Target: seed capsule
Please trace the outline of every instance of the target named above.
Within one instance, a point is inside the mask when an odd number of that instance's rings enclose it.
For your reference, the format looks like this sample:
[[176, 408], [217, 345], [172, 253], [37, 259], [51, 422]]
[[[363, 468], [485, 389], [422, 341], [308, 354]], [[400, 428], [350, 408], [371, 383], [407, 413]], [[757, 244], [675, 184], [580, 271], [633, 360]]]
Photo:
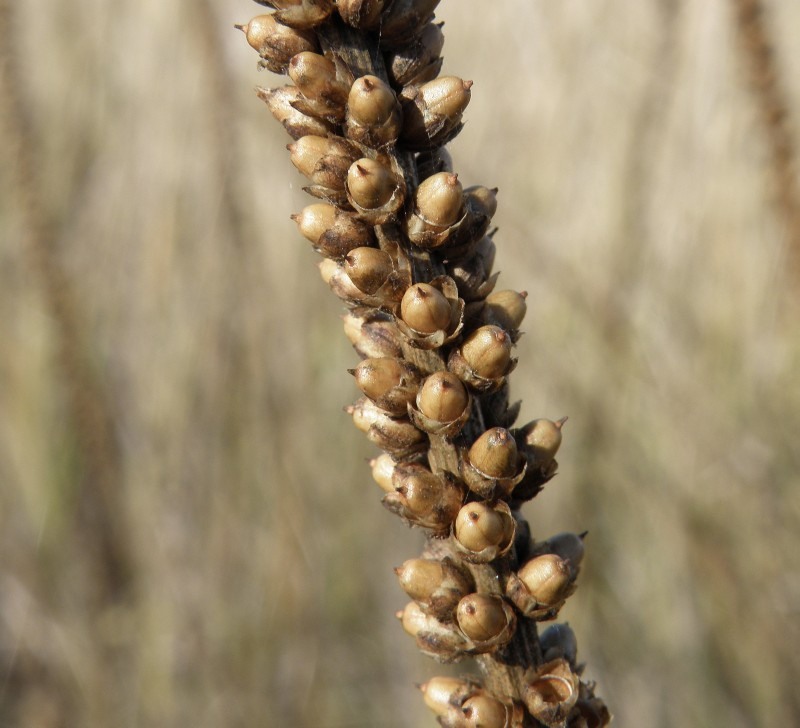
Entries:
[[405, 520], [408, 524], [432, 529], [436, 535], [447, 535], [464, 499], [462, 488], [447, 474], [435, 474], [419, 463], [403, 463], [397, 465], [393, 474], [393, 481], [395, 492], [387, 494], [383, 500], [384, 506]]
[[391, 87], [376, 76], [367, 75], [356, 80], [351, 87], [348, 97], [346, 121], [346, 133], [348, 137], [373, 148], [380, 148], [394, 143], [397, 139], [401, 126], [401, 112], [399, 103]]
[[577, 640], [574, 632], [570, 626], [566, 623], [554, 624], [542, 632], [540, 636], [540, 645], [542, 650], [543, 658], [545, 662], [560, 658], [566, 659], [569, 664], [574, 668], [577, 658]]
[[506, 593], [509, 598], [526, 617], [543, 620], [554, 619], [566, 599], [577, 589], [574, 583], [576, 574], [569, 562], [555, 554], [542, 554], [528, 561], [517, 573], [510, 576], [506, 585]]
[[344, 182], [347, 170], [360, 155], [359, 150], [346, 140], [338, 137], [323, 137], [309, 134], [288, 145], [292, 164], [314, 184], [308, 191], [317, 196], [344, 191]]
[[449, 369], [455, 373], [472, 387], [481, 391], [496, 389], [501, 385], [506, 375], [514, 368], [516, 361], [511, 356], [512, 343], [511, 338], [504, 330], [496, 326], [482, 326], [465, 339], [461, 347], [452, 354], [448, 362]]
[[497, 325], [509, 332], [513, 332], [517, 330], [523, 321], [527, 308], [526, 300], [527, 292], [520, 293], [510, 290], [503, 290], [490, 293], [486, 298], [486, 302], [482, 314], [483, 320], [487, 323]]
[[564, 659], [557, 659], [542, 665], [536, 670], [531, 670], [526, 676], [526, 686], [523, 692], [523, 699], [526, 707], [537, 720], [549, 727], [566, 726], [567, 719], [576, 703], [579, 695], [579, 679]]
[[404, 184], [401, 178], [378, 161], [367, 158], [361, 158], [352, 164], [347, 171], [346, 186], [349, 201], [364, 221], [373, 224], [382, 224], [391, 220], [402, 205], [404, 198]]
[[578, 534], [570, 532], [564, 532], [554, 535], [543, 542], [534, 546], [533, 554], [540, 554], [547, 553], [557, 555], [568, 562], [574, 574], [577, 575], [579, 568], [584, 556], [585, 551], [584, 540], [586, 533]]
[[464, 634], [475, 646], [474, 652], [482, 652], [493, 651], [507, 642], [511, 639], [516, 622], [512, 609], [502, 598], [494, 595], [476, 593], [466, 596], [459, 602], [456, 613], [456, 617], [459, 627]]
[[311, 52], [302, 52], [292, 57], [288, 66], [288, 74], [305, 99], [297, 102], [297, 106], [306, 113], [338, 123], [344, 119], [349, 86], [339, 79], [336, 66], [332, 61], [320, 54]]
[[339, 13], [345, 22], [353, 27], [364, 30], [368, 30], [377, 27], [381, 19], [381, 13], [386, 3], [386, 0], [337, 0], [337, 8]]
[[461, 508], [455, 520], [455, 541], [466, 559], [478, 563], [486, 563], [506, 553], [511, 547], [515, 531], [515, 522], [507, 505], [500, 501], [493, 505], [483, 502], [469, 503]]
[[368, 313], [362, 312], [350, 312], [343, 317], [345, 334], [359, 355], [365, 358], [402, 357], [402, 347], [400, 334], [395, 323], [385, 318], [378, 312], [372, 311]]
[[385, 252], [376, 248], [368, 247], [359, 247], [348, 252], [343, 261], [344, 270], [356, 286], [362, 291], [369, 294], [373, 294], [384, 285], [394, 269], [391, 257]]
[[470, 488], [482, 497], [493, 497], [498, 490], [505, 494], [510, 493], [513, 488], [524, 476], [527, 464], [517, 451], [516, 443], [510, 432], [504, 428], [497, 427], [489, 429], [478, 438], [467, 453], [462, 456], [462, 475]]
[[417, 371], [413, 366], [401, 359], [393, 358], [369, 358], [361, 362], [352, 372], [355, 377], [357, 386], [361, 389], [363, 393], [382, 409], [396, 416], [400, 416], [406, 413], [408, 405], [415, 397], [419, 383], [419, 376]]
[[464, 717], [464, 728], [507, 728], [510, 719], [508, 706], [487, 693], [481, 693], [466, 700], [461, 707]]
[[441, 29], [442, 24], [428, 23], [422, 30], [412, 43], [387, 56], [387, 71], [390, 81], [398, 88], [405, 86], [422, 84], [435, 78], [441, 69], [442, 61], [440, 57], [444, 42], [444, 36]]
[[390, 455], [384, 453], [369, 461], [373, 478], [380, 487], [387, 493], [394, 490], [392, 479], [396, 464]]
[[457, 565], [454, 560], [446, 557], [442, 560], [426, 559], [410, 559], [395, 570], [402, 588], [409, 596], [417, 602], [425, 613], [432, 615], [443, 622], [453, 622], [456, 607], [462, 598], [474, 591], [474, 582], [467, 572]]
[[437, 78], [420, 86], [409, 89], [404, 94], [406, 100], [402, 102], [403, 124], [401, 139], [406, 147], [413, 150], [422, 150], [447, 143], [460, 131], [462, 115], [470, 100], [472, 82], [449, 76]]
[[316, 203], [306, 207], [298, 214], [290, 216], [296, 222], [302, 235], [311, 242], [316, 250], [327, 257], [336, 259], [341, 258], [355, 248], [370, 246], [373, 241], [371, 228], [358, 220], [351, 214], [346, 213], [327, 203]]
[[422, 26], [432, 19], [434, 11], [440, 0], [394, 0], [389, 6], [382, 19], [380, 40], [382, 47], [389, 48], [401, 47], [412, 40]]
[[420, 389], [416, 401], [418, 410], [433, 422], [442, 423], [451, 423], [462, 416], [469, 403], [469, 396], [462, 382], [454, 374], [440, 370], [427, 378]]
[[407, 633], [415, 638], [419, 649], [425, 654], [441, 662], [452, 662], [459, 659], [464, 655], [465, 641], [463, 636], [451, 625], [440, 622], [435, 617], [426, 614], [416, 602], [410, 602], [403, 610], [396, 615], [401, 621], [403, 628]]
[[276, 9], [274, 16], [280, 23], [296, 28], [304, 29], [313, 27], [324, 21], [332, 13], [333, 5], [330, 0], [258, 0], [262, 3]]
[[248, 24], [234, 26], [245, 33], [247, 41], [261, 56], [260, 66], [276, 73], [286, 73], [290, 59], [299, 52], [317, 50], [317, 44], [316, 37], [313, 33], [288, 27], [278, 22], [274, 16], [265, 14], [252, 18]]
[[463, 190], [456, 174], [445, 172], [440, 172], [424, 180], [420, 185], [415, 195], [415, 209], [413, 214], [408, 217], [406, 224], [406, 231], [409, 238], [413, 243], [422, 247], [433, 248], [443, 245], [450, 235], [456, 222], [462, 217], [463, 205]]
[[298, 139], [303, 136], [312, 135], [324, 136], [333, 131], [333, 126], [327, 122], [305, 114], [298, 110], [293, 103], [302, 98], [299, 90], [293, 86], [287, 86], [277, 89], [267, 89], [257, 86], [256, 91], [259, 98], [265, 102], [273, 115], [284, 127], [293, 139]]
[[425, 334], [431, 334], [438, 330], [446, 329], [450, 325], [451, 307], [444, 295], [427, 283], [419, 283], [410, 287], [405, 293], [401, 302], [401, 317], [407, 324], [415, 330]]
[[425, 435], [405, 419], [392, 417], [369, 400], [365, 398], [346, 408], [346, 412], [351, 415], [357, 428], [366, 433], [368, 439], [382, 449], [397, 457], [408, 457], [418, 452], [425, 447], [426, 441]]
[[438, 676], [433, 678], [418, 687], [423, 693], [425, 705], [438, 716], [445, 716], [455, 706], [459, 705], [463, 700], [474, 692], [474, 684], [468, 681], [450, 677], [442, 677]]
[[538, 419], [531, 422], [521, 428], [521, 432], [533, 461], [539, 466], [545, 465], [553, 460], [562, 442], [562, 428], [567, 419], [566, 417], [555, 422], [547, 419]]

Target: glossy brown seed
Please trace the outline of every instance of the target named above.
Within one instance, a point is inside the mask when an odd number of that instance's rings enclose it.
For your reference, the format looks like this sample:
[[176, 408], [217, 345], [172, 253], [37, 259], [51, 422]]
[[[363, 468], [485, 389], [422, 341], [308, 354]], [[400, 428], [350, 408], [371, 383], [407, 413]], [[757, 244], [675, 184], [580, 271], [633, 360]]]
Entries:
[[520, 293], [510, 290], [494, 291], [487, 296], [483, 316], [484, 320], [497, 324], [507, 331], [513, 331], [519, 328], [524, 318], [527, 308], [526, 300], [527, 292]]
[[564, 599], [574, 579], [573, 572], [568, 562], [555, 554], [543, 554], [530, 560], [519, 570], [518, 575], [530, 594], [540, 606], [554, 606]]
[[386, 281], [393, 271], [393, 263], [389, 254], [379, 249], [370, 247], [360, 247], [352, 250], [344, 257], [344, 270], [356, 286], [362, 291], [369, 294], [375, 293]]
[[462, 711], [465, 720], [463, 728], [507, 728], [508, 712], [507, 706], [489, 694], [482, 693], [467, 699], [462, 706]]
[[353, 201], [362, 208], [374, 211], [389, 202], [397, 189], [397, 180], [391, 171], [377, 161], [366, 158], [362, 158], [352, 164], [347, 173], [347, 189]]
[[507, 614], [501, 597], [487, 594], [471, 594], [461, 599], [456, 610], [457, 623], [464, 634], [475, 642], [485, 642], [497, 637], [507, 628], [509, 623]]
[[509, 335], [502, 329], [496, 326], [487, 325], [479, 328], [466, 338], [460, 349], [461, 354], [474, 373], [481, 377], [488, 379], [494, 379], [504, 376], [508, 370], [511, 360], [512, 341]]
[[508, 534], [508, 526], [503, 515], [484, 502], [477, 502], [467, 504], [461, 508], [455, 522], [455, 535], [460, 544], [468, 550], [477, 553], [491, 546], [496, 546], [502, 543]]
[[440, 172], [426, 179], [420, 184], [415, 196], [415, 202], [418, 213], [427, 222], [440, 227], [446, 227], [456, 222], [461, 215], [463, 206], [463, 190], [456, 173]]

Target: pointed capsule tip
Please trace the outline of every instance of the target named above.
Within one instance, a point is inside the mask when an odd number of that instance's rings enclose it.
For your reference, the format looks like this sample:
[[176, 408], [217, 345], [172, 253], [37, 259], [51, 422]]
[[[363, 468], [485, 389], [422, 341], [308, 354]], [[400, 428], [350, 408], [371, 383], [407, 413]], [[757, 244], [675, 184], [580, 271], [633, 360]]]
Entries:
[[470, 90], [473, 85], [474, 82], [471, 80], [466, 80], [462, 82], [465, 89], [466, 90]]
[[568, 418], [569, 417], [565, 416], [555, 422], [556, 427], [560, 430], [562, 429], [563, 425], [567, 422]]
[[521, 291], [519, 295], [524, 299], [526, 299], [528, 296], [529, 295], [527, 291]]
[[579, 538], [580, 538], [582, 542], [588, 534], [590, 532], [587, 530], [579, 534]]
[[395, 616], [398, 620], [402, 620], [403, 618], [403, 612], [402, 610], [398, 610], [395, 614]]
[[234, 26], [233, 27], [246, 33], [247, 31], [247, 25], [245, 24], [234, 24]]

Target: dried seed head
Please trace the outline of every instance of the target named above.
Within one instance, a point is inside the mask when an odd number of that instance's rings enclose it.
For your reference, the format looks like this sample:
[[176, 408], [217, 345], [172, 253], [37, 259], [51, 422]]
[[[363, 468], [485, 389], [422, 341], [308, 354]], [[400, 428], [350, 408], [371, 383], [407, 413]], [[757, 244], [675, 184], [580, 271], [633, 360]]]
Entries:
[[344, 270], [356, 286], [362, 291], [369, 294], [375, 293], [386, 281], [393, 271], [394, 267], [392, 260], [389, 254], [379, 249], [370, 247], [361, 247], [351, 250], [344, 258]]
[[486, 693], [481, 693], [467, 699], [462, 706], [462, 711], [465, 719], [464, 728], [508, 728], [509, 710], [506, 705], [494, 697]]
[[482, 316], [484, 321], [497, 325], [510, 332], [517, 330], [523, 321], [527, 309], [526, 300], [527, 296], [526, 292], [519, 293], [511, 290], [501, 290], [490, 293], [486, 298], [486, 302]]
[[418, 85], [431, 80], [437, 76], [442, 64], [442, 60], [439, 56], [443, 48], [444, 38], [441, 28], [442, 24], [428, 23], [422, 30], [412, 43], [387, 56], [387, 72], [390, 80], [397, 88], [414, 84]]
[[372, 229], [358, 220], [351, 214], [346, 213], [327, 203], [316, 203], [306, 207], [298, 214], [290, 216], [297, 224], [302, 235], [312, 243], [317, 251], [330, 258], [341, 258], [354, 248], [369, 246], [372, 241]]
[[488, 477], [493, 478], [505, 478], [512, 477], [518, 470], [518, 454], [515, 440], [507, 429], [497, 427], [485, 431], [475, 442], [470, 449], [468, 455], [470, 463]]
[[403, 103], [403, 126], [401, 138], [407, 147], [414, 150], [420, 150], [444, 144], [455, 136], [460, 129], [462, 115], [470, 99], [472, 82], [449, 76], [437, 78], [409, 91], [408, 100]]
[[545, 662], [560, 658], [566, 659], [569, 664], [574, 668], [577, 658], [577, 640], [574, 631], [567, 623], [559, 623], [550, 626], [540, 634], [540, 644]]
[[410, 286], [403, 296], [401, 303], [401, 318], [409, 327], [423, 334], [431, 334], [437, 331], [449, 329], [452, 311], [450, 303], [441, 291], [426, 283], [420, 283]]
[[370, 464], [372, 475], [377, 484], [387, 493], [392, 492], [394, 487], [392, 478], [396, 464], [389, 454], [384, 453], [370, 460]]
[[526, 444], [536, 463], [545, 464], [553, 460], [562, 442], [562, 428], [567, 419], [566, 417], [554, 422], [547, 419], [538, 419], [529, 423], [522, 428]]
[[336, 0], [337, 10], [345, 22], [353, 27], [365, 30], [371, 29], [377, 27], [381, 19], [381, 13], [386, 3], [386, 0]]
[[456, 613], [457, 623], [464, 634], [472, 641], [478, 643], [490, 641], [501, 635], [509, 627], [509, 617], [502, 598], [494, 595], [477, 593], [466, 596], [460, 600]]
[[286, 73], [290, 59], [299, 52], [317, 50], [317, 44], [316, 37], [313, 33], [289, 27], [278, 22], [274, 15], [258, 15], [245, 25], [234, 26], [243, 31], [249, 44], [258, 52], [262, 59], [260, 65], [276, 73]]
[[574, 573], [568, 561], [555, 554], [542, 554], [527, 562], [518, 572], [518, 577], [525, 586], [532, 597], [540, 607], [554, 607], [564, 600], [568, 596], [573, 585]]
[[503, 508], [504, 504], [498, 503], [494, 507], [484, 502], [475, 502], [467, 504], [460, 509], [455, 521], [455, 539], [468, 553], [479, 554], [493, 548], [497, 556], [508, 546], [513, 538], [514, 528], [514, 521], [507, 507]]
[[416, 401], [418, 409], [429, 418], [438, 422], [452, 422], [462, 415], [469, 402], [469, 396], [462, 382], [454, 375], [445, 371], [439, 371], [425, 379], [419, 391]]
[[496, 326], [489, 325], [480, 327], [466, 338], [460, 349], [460, 354], [474, 373], [485, 379], [497, 379], [507, 374], [511, 363], [511, 356], [512, 342], [510, 336], [502, 329]]
[[298, 110], [293, 104], [303, 97], [300, 92], [295, 86], [287, 86], [277, 89], [267, 89], [257, 86], [256, 91], [259, 98], [264, 101], [275, 118], [281, 123], [292, 138], [297, 139], [303, 136], [312, 135], [324, 136], [333, 131], [333, 126], [325, 121], [305, 114]]

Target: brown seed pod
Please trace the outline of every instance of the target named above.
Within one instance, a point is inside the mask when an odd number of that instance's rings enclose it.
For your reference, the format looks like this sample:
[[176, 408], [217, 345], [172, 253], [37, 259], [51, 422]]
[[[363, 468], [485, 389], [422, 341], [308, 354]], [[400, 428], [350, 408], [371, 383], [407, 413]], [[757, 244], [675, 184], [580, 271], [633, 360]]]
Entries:
[[375, 294], [387, 281], [394, 271], [393, 262], [390, 255], [382, 250], [371, 247], [358, 247], [348, 252], [343, 258], [343, 267], [348, 276], [361, 291], [368, 294]]
[[435, 474], [420, 463], [400, 463], [394, 468], [393, 481], [395, 491], [386, 495], [383, 500], [383, 504], [409, 524], [431, 529], [434, 536], [447, 536], [464, 500], [464, 492], [455, 480], [446, 473]]
[[506, 595], [525, 616], [536, 620], [545, 621], [555, 618], [566, 599], [576, 590], [575, 579], [576, 573], [568, 561], [555, 554], [541, 554], [528, 561], [517, 573], [509, 576], [506, 586]]
[[276, 73], [286, 73], [290, 59], [298, 53], [305, 51], [314, 51], [318, 49], [316, 37], [314, 33], [289, 27], [278, 22], [274, 15], [264, 14], [253, 18], [245, 25], [238, 24], [234, 27], [243, 31], [250, 46], [256, 50], [261, 57], [260, 66]]
[[401, 208], [405, 197], [405, 185], [403, 177], [376, 160], [361, 157], [349, 167], [346, 177], [347, 199], [363, 221], [373, 225], [380, 225], [394, 220]]
[[373, 478], [385, 493], [393, 492], [394, 488], [392, 479], [396, 463], [392, 457], [387, 453], [383, 453], [377, 457], [369, 461]]
[[385, 11], [381, 20], [381, 33], [380, 38], [381, 46], [385, 48], [396, 48], [405, 45], [418, 35], [419, 29], [433, 18], [434, 11], [440, 0], [393, 0]]
[[420, 379], [418, 371], [410, 364], [400, 358], [369, 358], [364, 360], [354, 369], [349, 371], [355, 376], [357, 387], [380, 408], [396, 416], [406, 415], [408, 404], [413, 401], [418, 389]]
[[292, 138], [296, 140], [303, 136], [312, 135], [324, 136], [334, 131], [333, 125], [326, 121], [304, 114], [292, 104], [303, 97], [295, 86], [286, 86], [277, 89], [267, 89], [260, 87], [256, 87], [256, 92], [259, 98], [264, 101], [275, 118], [281, 123]]
[[580, 682], [578, 699], [570, 717], [569, 728], [602, 728], [611, 722], [612, 717], [607, 707], [602, 700], [594, 695], [594, 683], [588, 683]]
[[305, 29], [311, 28], [323, 22], [333, 11], [333, 0], [257, 0], [262, 4], [275, 8], [274, 18], [281, 23], [294, 28]]
[[507, 553], [512, 546], [516, 529], [516, 523], [507, 504], [501, 501], [491, 504], [482, 501], [465, 504], [459, 511], [454, 524], [455, 545], [466, 560], [475, 563], [487, 563]]
[[473, 444], [467, 452], [462, 451], [460, 460], [462, 477], [470, 489], [483, 498], [492, 498], [499, 494], [507, 496], [524, 477], [527, 466], [525, 459], [518, 451], [514, 438], [506, 428], [496, 427], [485, 431]]
[[526, 677], [526, 685], [523, 695], [524, 702], [529, 711], [536, 719], [549, 728], [565, 728], [568, 718], [579, 697], [579, 678], [572, 670], [566, 660], [558, 659], [541, 665], [538, 669], [529, 671]]
[[395, 323], [379, 311], [368, 309], [360, 309], [346, 313], [343, 318], [345, 334], [360, 356], [364, 358], [395, 357], [402, 357], [403, 352], [400, 333]]
[[445, 144], [457, 135], [462, 125], [461, 121], [462, 115], [470, 100], [472, 82], [449, 76], [443, 76], [430, 81], [420, 86], [411, 87], [404, 90], [401, 99], [403, 118], [403, 128], [399, 137], [406, 148], [418, 151]]
[[584, 541], [587, 531], [580, 534], [569, 532], [563, 532], [553, 536], [542, 542], [535, 544], [531, 552], [532, 555], [549, 554], [555, 554], [568, 562], [574, 575], [577, 576], [585, 551]]
[[484, 300], [493, 290], [496, 284], [499, 273], [491, 274], [485, 260], [479, 253], [478, 249], [484, 241], [494, 249], [494, 244], [490, 238], [486, 237], [473, 247], [472, 255], [446, 264], [446, 271], [456, 282], [460, 295], [467, 303], [467, 315], [471, 318], [476, 317], [484, 305]]
[[413, 423], [421, 429], [429, 433], [451, 438], [462, 430], [470, 415], [471, 409], [471, 398], [465, 386], [457, 376], [449, 372], [439, 371], [426, 378], [419, 389], [416, 399], [416, 407], [409, 404], [408, 413]]
[[567, 622], [552, 625], [541, 633], [539, 639], [544, 662], [561, 658], [565, 659], [574, 670], [576, 665], [577, 655], [577, 640], [574, 632]]
[[401, 110], [396, 95], [389, 85], [376, 76], [368, 75], [359, 78], [354, 82], [349, 92], [345, 125], [345, 131], [347, 137], [376, 150], [395, 143], [401, 128]]
[[414, 196], [414, 212], [406, 219], [406, 235], [416, 245], [426, 248], [435, 248], [444, 244], [463, 216], [463, 190], [456, 174], [445, 172], [441, 172], [425, 179], [419, 186]]
[[486, 255], [477, 249], [481, 247], [486, 247], [491, 240], [493, 233], [488, 234], [488, 241], [483, 239], [487, 236], [491, 220], [496, 210], [497, 203], [496, 199], [497, 189], [480, 185], [468, 187], [464, 191], [464, 217], [453, 231], [441, 253], [444, 258], [449, 261], [458, 260], [467, 260], [475, 254], [482, 256], [481, 265], [487, 277], [491, 272], [494, 256], [494, 249], [489, 259], [483, 259]]
[[362, 398], [344, 410], [353, 417], [354, 424], [362, 431], [366, 433], [368, 439], [382, 449], [399, 458], [410, 457], [424, 449], [428, 443], [426, 437], [406, 419], [393, 417], [366, 398]]
[[337, 296], [350, 306], [355, 306], [369, 302], [370, 296], [359, 289], [346, 273], [344, 269], [343, 264], [331, 259], [324, 259], [318, 265], [323, 281], [328, 284], [332, 291]]
[[374, 241], [371, 227], [366, 225], [349, 213], [344, 212], [327, 203], [315, 203], [306, 207], [298, 214], [292, 215], [291, 219], [296, 222], [302, 235], [311, 242], [317, 252], [329, 258], [340, 259], [355, 248], [371, 246]]
[[516, 618], [512, 607], [501, 596], [479, 593], [474, 593], [463, 597], [458, 604], [456, 611], [456, 620], [461, 631], [469, 643], [469, 651], [474, 654], [493, 652], [507, 644], [513, 636], [516, 626]]
[[484, 691], [466, 700], [461, 708], [464, 719], [463, 724], [464, 728], [521, 728], [524, 720], [521, 707], [514, 708], [502, 702], [495, 697]]
[[457, 337], [463, 325], [464, 301], [458, 297], [457, 287], [452, 279], [446, 276], [440, 276], [427, 283], [418, 283], [409, 287], [405, 292], [400, 303], [399, 310], [395, 310], [396, 320], [399, 329], [413, 346], [425, 349], [433, 349], [451, 341]]
[[504, 382], [505, 378], [514, 368], [517, 360], [511, 357], [512, 342], [510, 336], [502, 329], [496, 326], [483, 326], [471, 333], [464, 341], [459, 349], [453, 351], [448, 361], [448, 369], [453, 372], [471, 387], [478, 391], [497, 390]]
[[528, 293], [509, 290], [494, 291], [488, 295], [481, 313], [482, 319], [485, 323], [499, 326], [512, 335], [518, 330], [525, 316], [527, 308], [526, 300]]
[[338, 206], [346, 202], [345, 187], [345, 180], [348, 168], [361, 156], [361, 151], [350, 142], [340, 137], [307, 135], [287, 146], [293, 165], [312, 182], [312, 186], [303, 188], [310, 194], [327, 200]]
[[567, 419], [566, 417], [556, 421], [541, 419], [533, 420], [515, 432], [516, 436], [524, 441], [527, 454], [532, 465], [539, 468], [546, 466], [553, 461], [562, 441], [562, 428]]
[[459, 706], [479, 689], [478, 684], [471, 680], [465, 680], [452, 677], [443, 677], [437, 676], [420, 685], [419, 688], [423, 694], [425, 705], [438, 716], [445, 716], [455, 707]]
[[345, 22], [353, 27], [363, 30], [369, 30], [377, 27], [381, 20], [381, 14], [385, 5], [387, 4], [387, 0], [337, 0], [337, 10]]
[[344, 119], [349, 87], [347, 83], [339, 77], [339, 67], [331, 60], [320, 54], [311, 52], [302, 52], [292, 57], [288, 66], [288, 74], [303, 96], [295, 102], [295, 106], [305, 113], [338, 124]]
[[418, 85], [431, 80], [437, 76], [441, 68], [442, 62], [440, 55], [443, 47], [444, 37], [441, 29], [442, 23], [428, 23], [411, 43], [396, 51], [386, 56], [387, 73], [390, 81], [397, 88], [413, 85]]
[[448, 556], [441, 560], [429, 559], [410, 559], [394, 570], [403, 590], [418, 603], [423, 611], [443, 622], [453, 622], [456, 608], [461, 599], [474, 591], [474, 582], [469, 573]]
[[466, 654], [464, 650], [466, 645], [464, 638], [453, 624], [443, 623], [432, 616], [425, 613], [416, 602], [410, 602], [404, 609], [396, 614], [406, 632], [415, 638], [420, 651], [441, 663], [448, 663], [460, 660]]

